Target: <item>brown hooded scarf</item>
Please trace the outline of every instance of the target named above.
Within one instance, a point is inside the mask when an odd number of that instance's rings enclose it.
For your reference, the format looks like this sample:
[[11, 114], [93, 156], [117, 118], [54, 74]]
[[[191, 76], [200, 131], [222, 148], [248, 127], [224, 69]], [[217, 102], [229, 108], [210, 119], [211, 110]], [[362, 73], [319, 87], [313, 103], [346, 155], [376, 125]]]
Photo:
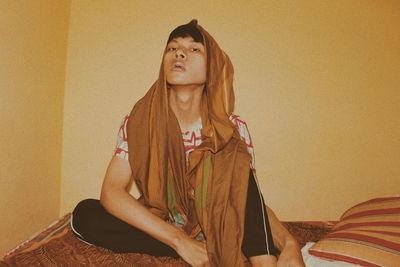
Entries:
[[202, 136], [202, 144], [189, 154], [188, 162], [186, 160], [181, 132], [178, 122], [168, 103], [168, 89], [162, 62], [158, 79], [143, 98], [135, 104], [128, 121], [128, 140], [129, 160], [134, 179], [142, 196], [141, 201], [152, 212], [165, 220], [168, 219], [172, 193], [175, 207], [185, 220], [183, 228], [188, 235], [193, 238], [202, 230], [205, 234], [207, 251], [211, 266], [245, 266], [246, 259], [241, 250], [244, 231], [244, 220], [250, 162], [251, 158], [234, 125], [230, 122], [229, 117], [234, 108], [233, 75], [233, 67], [230, 60], [207, 31], [197, 24], [196, 20], [190, 21], [202, 34], [207, 57], [207, 78], [201, 102]]

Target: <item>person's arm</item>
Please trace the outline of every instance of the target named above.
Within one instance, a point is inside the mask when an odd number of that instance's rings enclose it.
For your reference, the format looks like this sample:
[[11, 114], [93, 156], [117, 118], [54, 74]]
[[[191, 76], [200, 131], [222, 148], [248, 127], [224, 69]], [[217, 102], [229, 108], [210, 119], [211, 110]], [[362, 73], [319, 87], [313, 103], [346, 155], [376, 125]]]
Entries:
[[283, 225], [279, 220], [273, 211], [267, 205], [267, 211], [271, 228], [273, 238], [275, 246], [281, 251], [278, 261], [277, 266], [280, 267], [286, 266], [301, 267], [305, 267], [302, 257], [299, 245], [295, 239]]
[[128, 161], [117, 157], [113, 157], [108, 167], [103, 183], [101, 193], [100, 202], [109, 213], [131, 225], [145, 232], [174, 249], [183, 259], [194, 266], [206, 266], [208, 259], [205, 244], [190, 238], [186, 233], [175, 227], [152, 213], [143, 205], [139, 201], [129, 194], [128, 189], [132, 175], [130, 166]]

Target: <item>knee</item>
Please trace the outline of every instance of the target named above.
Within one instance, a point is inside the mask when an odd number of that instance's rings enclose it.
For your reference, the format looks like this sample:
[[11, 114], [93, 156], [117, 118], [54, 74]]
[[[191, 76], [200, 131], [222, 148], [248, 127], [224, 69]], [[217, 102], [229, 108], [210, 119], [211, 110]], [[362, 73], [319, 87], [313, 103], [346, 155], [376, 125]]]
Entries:
[[81, 216], [89, 213], [95, 208], [99, 205], [99, 201], [94, 199], [86, 199], [79, 202], [73, 211], [73, 216], [76, 217], [81, 217]]
[[98, 208], [99, 210], [100, 205], [99, 201], [94, 199], [86, 199], [80, 202], [79, 202], [75, 208], [72, 213], [72, 217], [71, 222], [73, 228], [80, 233], [86, 231], [84, 230], [90, 228], [91, 222], [96, 216], [93, 215], [97, 212]]

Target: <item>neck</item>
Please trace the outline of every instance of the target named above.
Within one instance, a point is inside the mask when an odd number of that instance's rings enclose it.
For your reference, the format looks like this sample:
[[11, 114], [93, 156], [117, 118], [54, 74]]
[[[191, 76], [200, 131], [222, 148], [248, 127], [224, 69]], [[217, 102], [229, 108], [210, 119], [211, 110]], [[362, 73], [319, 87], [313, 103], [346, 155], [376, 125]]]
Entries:
[[169, 104], [175, 115], [178, 121], [182, 132], [192, 129], [190, 128], [197, 122], [200, 117], [200, 107], [202, 92], [203, 94], [204, 85], [178, 86], [174, 85], [170, 87], [169, 94]]

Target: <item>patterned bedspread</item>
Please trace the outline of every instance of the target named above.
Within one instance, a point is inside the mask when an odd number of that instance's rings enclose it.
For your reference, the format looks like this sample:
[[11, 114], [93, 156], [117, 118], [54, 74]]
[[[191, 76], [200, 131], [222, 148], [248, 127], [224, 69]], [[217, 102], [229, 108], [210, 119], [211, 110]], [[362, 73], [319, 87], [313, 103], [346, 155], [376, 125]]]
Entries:
[[[103, 248], [86, 244], [75, 237], [70, 228], [70, 220], [71, 214], [69, 213], [27, 241], [22, 243], [14, 249], [9, 252], [0, 263], [0, 267], [17, 266], [94, 266], [98, 267], [107, 266], [175, 266], [190, 266], [181, 259], [176, 259], [169, 257], [154, 257], [149, 255], [136, 253], [129, 253], [119, 254]], [[320, 239], [329, 232], [333, 225], [333, 222], [284, 222], [284, 224], [302, 246], [311, 241], [316, 241]]]

